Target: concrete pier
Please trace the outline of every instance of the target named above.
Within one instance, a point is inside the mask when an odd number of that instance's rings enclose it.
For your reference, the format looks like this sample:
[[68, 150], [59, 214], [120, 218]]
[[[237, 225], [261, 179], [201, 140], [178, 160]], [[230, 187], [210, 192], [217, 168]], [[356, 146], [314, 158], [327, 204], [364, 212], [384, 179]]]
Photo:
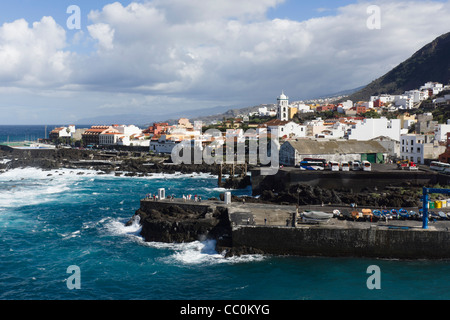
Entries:
[[[227, 205], [220, 201], [208, 201], [196, 202], [179, 199], [155, 201], [151, 199], [141, 200], [140, 214], [153, 211], [170, 212], [175, 208], [190, 213], [175, 221], [176, 214], [170, 214], [170, 218], [163, 214], [159, 219], [170, 221], [172, 228], [165, 224], [165, 229], [175, 228], [177, 232], [189, 232], [192, 237], [192, 228], [185, 227], [195, 225], [195, 219], [199, 222], [210, 221], [218, 210], [226, 213], [221, 215], [221, 220], [210, 224], [213, 230], [218, 224], [223, 226], [220, 232], [210, 236], [220, 240], [226, 237], [229, 241], [227, 245], [233, 250], [245, 248], [245, 252], [259, 252], [276, 255], [321, 256], [340, 257], [344, 256], [401, 259], [450, 259], [450, 221], [442, 221], [430, 222], [429, 230], [422, 229], [422, 222], [411, 220], [396, 220], [372, 222], [363, 222], [344, 220], [334, 218], [324, 224], [311, 224], [300, 221], [295, 227], [292, 220], [296, 211], [296, 206], [282, 206], [269, 204], [233, 202]], [[306, 209], [329, 212], [340, 208], [308, 207], [299, 207], [300, 212]], [[147, 232], [143, 222], [143, 234]], [[203, 228], [204, 233], [209, 234], [207, 229]], [[185, 221], [187, 226], [182, 226]]]

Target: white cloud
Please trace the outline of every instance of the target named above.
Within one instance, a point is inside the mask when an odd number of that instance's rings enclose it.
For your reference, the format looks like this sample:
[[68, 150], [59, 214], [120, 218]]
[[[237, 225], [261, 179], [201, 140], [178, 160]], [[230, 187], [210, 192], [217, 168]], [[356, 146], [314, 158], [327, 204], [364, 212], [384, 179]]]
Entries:
[[24, 19], [17, 20], [11, 23], [4, 23], [0, 28], [0, 65], [0, 82], [4, 85], [9, 86], [13, 85], [20, 86], [45, 86], [63, 83], [67, 80], [70, 74], [69, 61], [71, 53], [63, 51], [66, 46], [65, 30], [60, 26], [56, 24], [55, 20], [51, 17], [44, 17], [38, 22], [34, 22], [31, 27]]
[[[89, 14], [88, 36], [98, 45], [97, 50], [88, 54], [68, 52], [64, 29], [56, 24], [52, 18], [46, 17], [30, 27], [24, 19], [0, 26], [0, 61], [6, 61], [0, 67], [0, 83], [5, 86], [33, 86], [37, 83], [48, 87], [63, 86], [65, 90], [95, 92], [97, 98], [104, 93], [105, 98], [112, 93], [124, 93], [115, 97], [121, 101], [111, 103], [121, 107], [128, 103], [144, 111], [161, 106], [161, 100], [152, 97], [164, 97], [172, 109], [184, 109], [183, 104], [192, 106], [237, 105], [246, 106], [250, 104], [273, 102], [281, 89], [285, 90], [291, 98], [309, 97], [364, 85], [387, 72], [437, 36], [450, 31], [450, 3], [427, 1], [376, 1], [369, 3], [358, 2], [338, 9], [336, 14], [305, 21], [296, 21], [280, 19], [268, 20], [265, 15], [268, 10], [282, 2], [278, 0], [221, 1], [187, 0], [156, 0], [124, 6], [117, 2]], [[370, 30], [366, 27], [367, 7], [374, 4], [381, 7], [382, 30]], [[108, 99], [98, 106], [111, 105]], [[133, 101], [141, 101], [137, 106]]]
[[111, 50], [114, 48], [113, 41], [114, 43], [114, 38], [115, 30], [110, 27], [110, 25], [103, 23], [99, 23], [92, 25], [88, 26], [88, 30], [92, 38], [98, 41], [101, 50]]

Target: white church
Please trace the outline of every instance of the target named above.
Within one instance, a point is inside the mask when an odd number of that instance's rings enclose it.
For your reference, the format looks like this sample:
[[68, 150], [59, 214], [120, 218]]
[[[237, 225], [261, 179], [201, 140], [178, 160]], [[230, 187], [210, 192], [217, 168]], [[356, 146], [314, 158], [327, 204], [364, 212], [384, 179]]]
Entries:
[[282, 91], [282, 94], [278, 97], [277, 101], [277, 105], [278, 109], [277, 116], [278, 120], [285, 121], [289, 121], [289, 110], [290, 108], [289, 103], [289, 99], [284, 93], [284, 91]]

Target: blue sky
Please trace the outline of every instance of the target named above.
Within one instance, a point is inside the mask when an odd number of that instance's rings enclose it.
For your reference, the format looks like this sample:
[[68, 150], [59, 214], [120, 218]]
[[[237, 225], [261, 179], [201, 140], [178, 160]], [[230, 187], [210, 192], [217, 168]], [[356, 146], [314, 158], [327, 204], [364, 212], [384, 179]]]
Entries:
[[[16, 1], [6, 1], [1, 4], [0, 19], [1, 22], [11, 21], [17, 19], [24, 18], [29, 21], [35, 21], [40, 20], [42, 16], [49, 15], [55, 18], [56, 21], [61, 24], [67, 19], [66, 10], [69, 5], [78, 5], [82, 10], [85, 18], [87, 13], [92, 10], [101, 10], [103, 6], [116, 1], [106, 0], [37, 0], [18, 0]], [[287, 0], [273, 9], [269, 9], [268, 14], [268, 18], [286, 18], [300, 21], [311, 18], [324, 16], [333, 12], [337, 7], [344, 6], [358, 1], [352, 0], [321, 0], [311, 1]], [[126, 6], [133, 1], [122, 1], [117, 1]]]
[[313, 18], [317, 18], [333, 14], [335, 13], [337, 8], [353, 3], [358, 2], [354, 0], [322, 0], [308, 1], [288, 0], [281, 4], [275, 8], [268, 11], [268, 18], [275, 18], [288, 19], [292, 20], [301, 21]]
[[[223, 106], [224, 110], [275, 102], [282, 89], [293, 100], [306, 99], [366, 85], [390, 70], [437, 37], [450, 31], [450, 0], [375, 0], [371, 1], [343, 0], [338, 1], [256, 0], [155, 0], [148, 1], [74, 0], [19, 0], [1, 2], [0, 7], [0, 119], [0, 124], [51, 124], [76, 123], [79, 119], [109, 115], [137, 114], [149, 124], [155, 115], [162, 117], [179, 112]], [[81, 10], [81, 31], [68, 29], [66, 23], [69, 16], [66, 12], [69, 5], [78, 5]], [[377, 5], [381, 10], [381, 29], [374, 30], [367, 27], [368, 15], [367, 10], [370, 5]]]

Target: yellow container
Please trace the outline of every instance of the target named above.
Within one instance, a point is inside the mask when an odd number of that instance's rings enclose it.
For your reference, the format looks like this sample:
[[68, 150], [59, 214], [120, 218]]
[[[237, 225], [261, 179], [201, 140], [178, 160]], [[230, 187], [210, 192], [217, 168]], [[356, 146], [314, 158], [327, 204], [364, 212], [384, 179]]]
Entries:
[[446, 208], [447, 206], [447, 201], [445, 200], [441, 200], [442, 206], [442, 208]]
[[442, 208], [442, 202], [440, 201], [435, 201], [435, 208], [440, 209], [438, 208]]

